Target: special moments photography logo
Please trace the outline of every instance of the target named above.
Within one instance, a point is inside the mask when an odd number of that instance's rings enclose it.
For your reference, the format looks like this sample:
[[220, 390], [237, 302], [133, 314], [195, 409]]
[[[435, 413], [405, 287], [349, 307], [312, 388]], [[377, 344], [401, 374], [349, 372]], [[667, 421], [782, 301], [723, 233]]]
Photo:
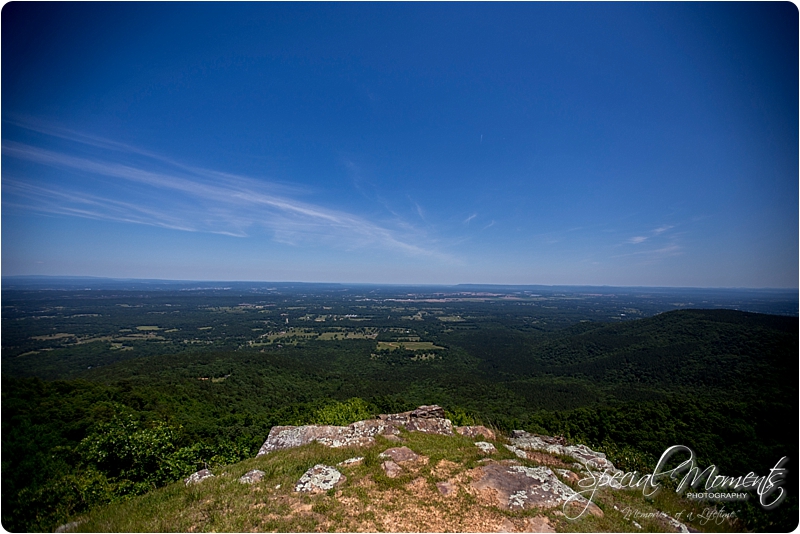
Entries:
[[[597, 491], [605, 486], [614, 489], [641, 489], [644, 496], [648, 497], [654, 495], [662, 486], [661, 482], [667, 480], [679, 480], [675, 489], [676, 493], [681, 494], [687, 499], [725, 501], [746, 500], [753, 491], [758, 495], [759, 503], [764, 510], [771, 510], [778, 506], [786, 498], [786, 492], [782, 485], [787, 472], [783, 466], [789, 459], [785, 456], [777, 461], [774, 467], [770, 469], [769, 474], [759, 475], [751, 471], [744, 475], [733, 476], [720, 474], [719, 469], [713, 464], [703, 469], [697, 464], [695, 452], [687, 446], [675, 445], [666, 450], [661, 456], [652, 473], [641, 475], [638, 471], [626, 472], [617, 469], [598, 471], [593, 471], [588, 465], [584, 464], [585, 477], [578, 481], [579, 487], [586, 488], [574, 495], [565, 503], [564, 512], [569, 519], [576, 519], [582, 516], [591, 505]], [[586, 502], [578, 516], [570, 516], [567, 512], [567, 505], [578, 502], [582, 505], [585, 498]], [[682, 461], [678, 461], [683, 453], [689, 456]], [[718, 513], [713, 518], [718, 519]]]

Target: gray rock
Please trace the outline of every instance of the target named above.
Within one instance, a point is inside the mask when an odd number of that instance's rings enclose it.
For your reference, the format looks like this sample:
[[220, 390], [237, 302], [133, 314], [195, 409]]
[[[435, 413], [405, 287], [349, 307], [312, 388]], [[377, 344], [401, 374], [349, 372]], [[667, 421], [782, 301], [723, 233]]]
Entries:
[[493, 444], [483, 441], [475, 442], [475, 444], [480, 450], [486, 454], [492, 454], [498, 451]]
[[513, 447], [520, 450], [537, 450], [549, 453], [569, 456], [579, 461], [582, 465], [594, 470], [607, 470], [611, 475], [620, 471], [606, 458], [605, 454], [592, 450], [584, 445], [577, 445], [571, 446], [563, 444], [563, 438], [556, 438], [532, 434], [519, 430], [513, 430], [511, 441]]
[[504, 445], [508, 450], [512, 452], [518, 457], [524, 459], [528, 459], [527, 453], [523, 450], [517, 447], [512, 445], [504, 444]]
[[579, 495], [558, 479], [548, 467], [526, 467], [519, 465], [506, 465], [496, 462], [489, 462], [472, 470], [473, 479], [471, 486], [489, 497], [498, 507], [510, 510], [517, 510], [537, 508], [549, 509], [561, 506], [568, 502], [582, 508], [588, 506], [588, 513], [602, 517], [602, 510]]
[[209, 469], [204, 469], [194, 473], [184, 480], [185, 485], [195, 484], [200, 482], [208, 478], [214, 477], [213, 473]]
[[295, 487], [295, 492], [308, 492], [315, 493], [329, 490], [342, 484], [346, 481], [346, 477], [333, 467], [321, 464], [317, 464], [305, 472], [298, 482]]
[[479, 425], [474, 426], [466, 426], [456, 427], [455, 430], [458, 434], [474, 438], [481, 436], [485, 439], [490, 440], [496, 440], [496, 436], [494, 432], [486, 427]]
[[276, 426], [271, 429], [267, 439], [257, 454], [259, 456], [278, 450], [301, 446], [316, 441], [333, 448], [352, 446], [368, 446], [374, 444], [374, 435], [394, 435], [399, 433], [398, 427], [390, 422], [375, 420], [364, 420], [345, 426], [319, 425], [291, 426]]
[[253, 470], [249, 471], [242, 476], [238, 479], [240, 483], [251, 484], [259, 482], [262, 480], [265, 474], [262, 470]]

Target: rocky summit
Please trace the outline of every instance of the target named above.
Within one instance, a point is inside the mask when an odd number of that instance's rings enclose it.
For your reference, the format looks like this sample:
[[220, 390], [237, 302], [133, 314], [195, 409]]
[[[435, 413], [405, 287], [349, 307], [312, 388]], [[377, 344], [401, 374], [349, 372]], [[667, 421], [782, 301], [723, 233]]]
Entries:
[[[665, 512], [635, 489], [608, 487], [594, 493], [585, 489], [588, 475], [622, 473], [604, 454], [581, 444], [569, 444], [564, 438], [540, 435], [518, 430], [506, 435], [481, 425], [455, 427], [440, 407], [433, 405], [402, 413], [386, 414], [345, 426], [317, 425], [273, 427], [256, 457], [236, 465], [201, 470], [187, 478], [179, 489], [192, 493], [184, 495], [169, 487], [142, 496], [143, 502], [154, 498], [152, 521], [143, 526], [127, 524], [123, 530], [217, 531], [472, 532], [646, 531], [691, 532], [675, 515], [687, 504], [673, 502]], [[80, 530], [119, 531], [110, 521], [81, 517]], [[159, 492], [175, 492], [174, 502], [159, 496]], [[76, 527], [71, 524], [62, 526], [65, 531]], [[162, 511], [172, 505], [172, 514]]]

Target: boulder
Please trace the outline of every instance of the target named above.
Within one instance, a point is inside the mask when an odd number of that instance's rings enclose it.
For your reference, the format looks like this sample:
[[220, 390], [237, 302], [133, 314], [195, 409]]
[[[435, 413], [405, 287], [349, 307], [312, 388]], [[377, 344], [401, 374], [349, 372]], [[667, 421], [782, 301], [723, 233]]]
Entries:
[[402, 468], [398, 464], [391, 460], [387, 460], [381, 464], [381, 467], [384, 471], [387, 477], [391, 478], [395, 478], [402, 473]]
[[309, 492], [313, 493], [327, 491], [342, 484], [346, 481], [346, 477], [333, 467], [321, 464], [317, 464], [305, 472], [298, 482], [295, 487], [295, 492]]
[[188, 485], [197, 483], [208, 478], [214, 477], [213, 473], [209, 469], [204, 469], [194, 473], [184, 480], [185, 485], [189, 486]]
[[474, 426], [466, 426], [456, 427], [455, 430], [458, 434], [474, 438], [481, 436], [485, 439], [490, 440], [496, 440], [495, 432], [485, 426], [479, 425]]
[[526, 467], [519, 465], [506, 465], [496, 462], [489, 462], [470, 471], [473, 480], [470, 486], [484, 495], [498, 507], [508, 510], [549, 509], [563, 506], [568, 502], [582, 509], [588, 505], [588, 512], [602, 517], [602, 510], [579, 495], [558, 479], [549, 467]]
[[246, 473], [238, 479], [240, 483], [249, 484], [260, 482], [263, 478], [265, 474], [263, 471], [254, 469]]

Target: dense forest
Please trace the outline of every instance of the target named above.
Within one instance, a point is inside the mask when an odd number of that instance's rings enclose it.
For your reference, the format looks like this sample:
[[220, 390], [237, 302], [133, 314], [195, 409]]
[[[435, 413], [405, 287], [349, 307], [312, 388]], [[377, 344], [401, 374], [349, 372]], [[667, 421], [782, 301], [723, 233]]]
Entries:
[[442, 405], [456, 424], [478, 422], [503, 430], [521, 429], [560, 436], [604, 450], [621, 469], [649, 472], [665, 448], [679, 443], [694, 449], [701, 465], [715, 464], [725, 474], [767, 473], [782, 456], [789, 456], [786, 503], [768, 512], [752, 503], [730, 503], [750, 529], [791, 530], [798, 523], [797, 480], [798, 318], [750, 311], [788, 310], [786, 295], [675, 292], [498, 288], [421, 289], [264, 286], [256, 288], [179, 288], [3, 289], [2, 346], [2, 524], [8, 531], [51, 530], [81, 511], [158, 488], [203, 467], [227, 464], [254, 456], [273, 425], [317, 423], [344, 424], [380, 413], [397, 412], [432, 403]]

